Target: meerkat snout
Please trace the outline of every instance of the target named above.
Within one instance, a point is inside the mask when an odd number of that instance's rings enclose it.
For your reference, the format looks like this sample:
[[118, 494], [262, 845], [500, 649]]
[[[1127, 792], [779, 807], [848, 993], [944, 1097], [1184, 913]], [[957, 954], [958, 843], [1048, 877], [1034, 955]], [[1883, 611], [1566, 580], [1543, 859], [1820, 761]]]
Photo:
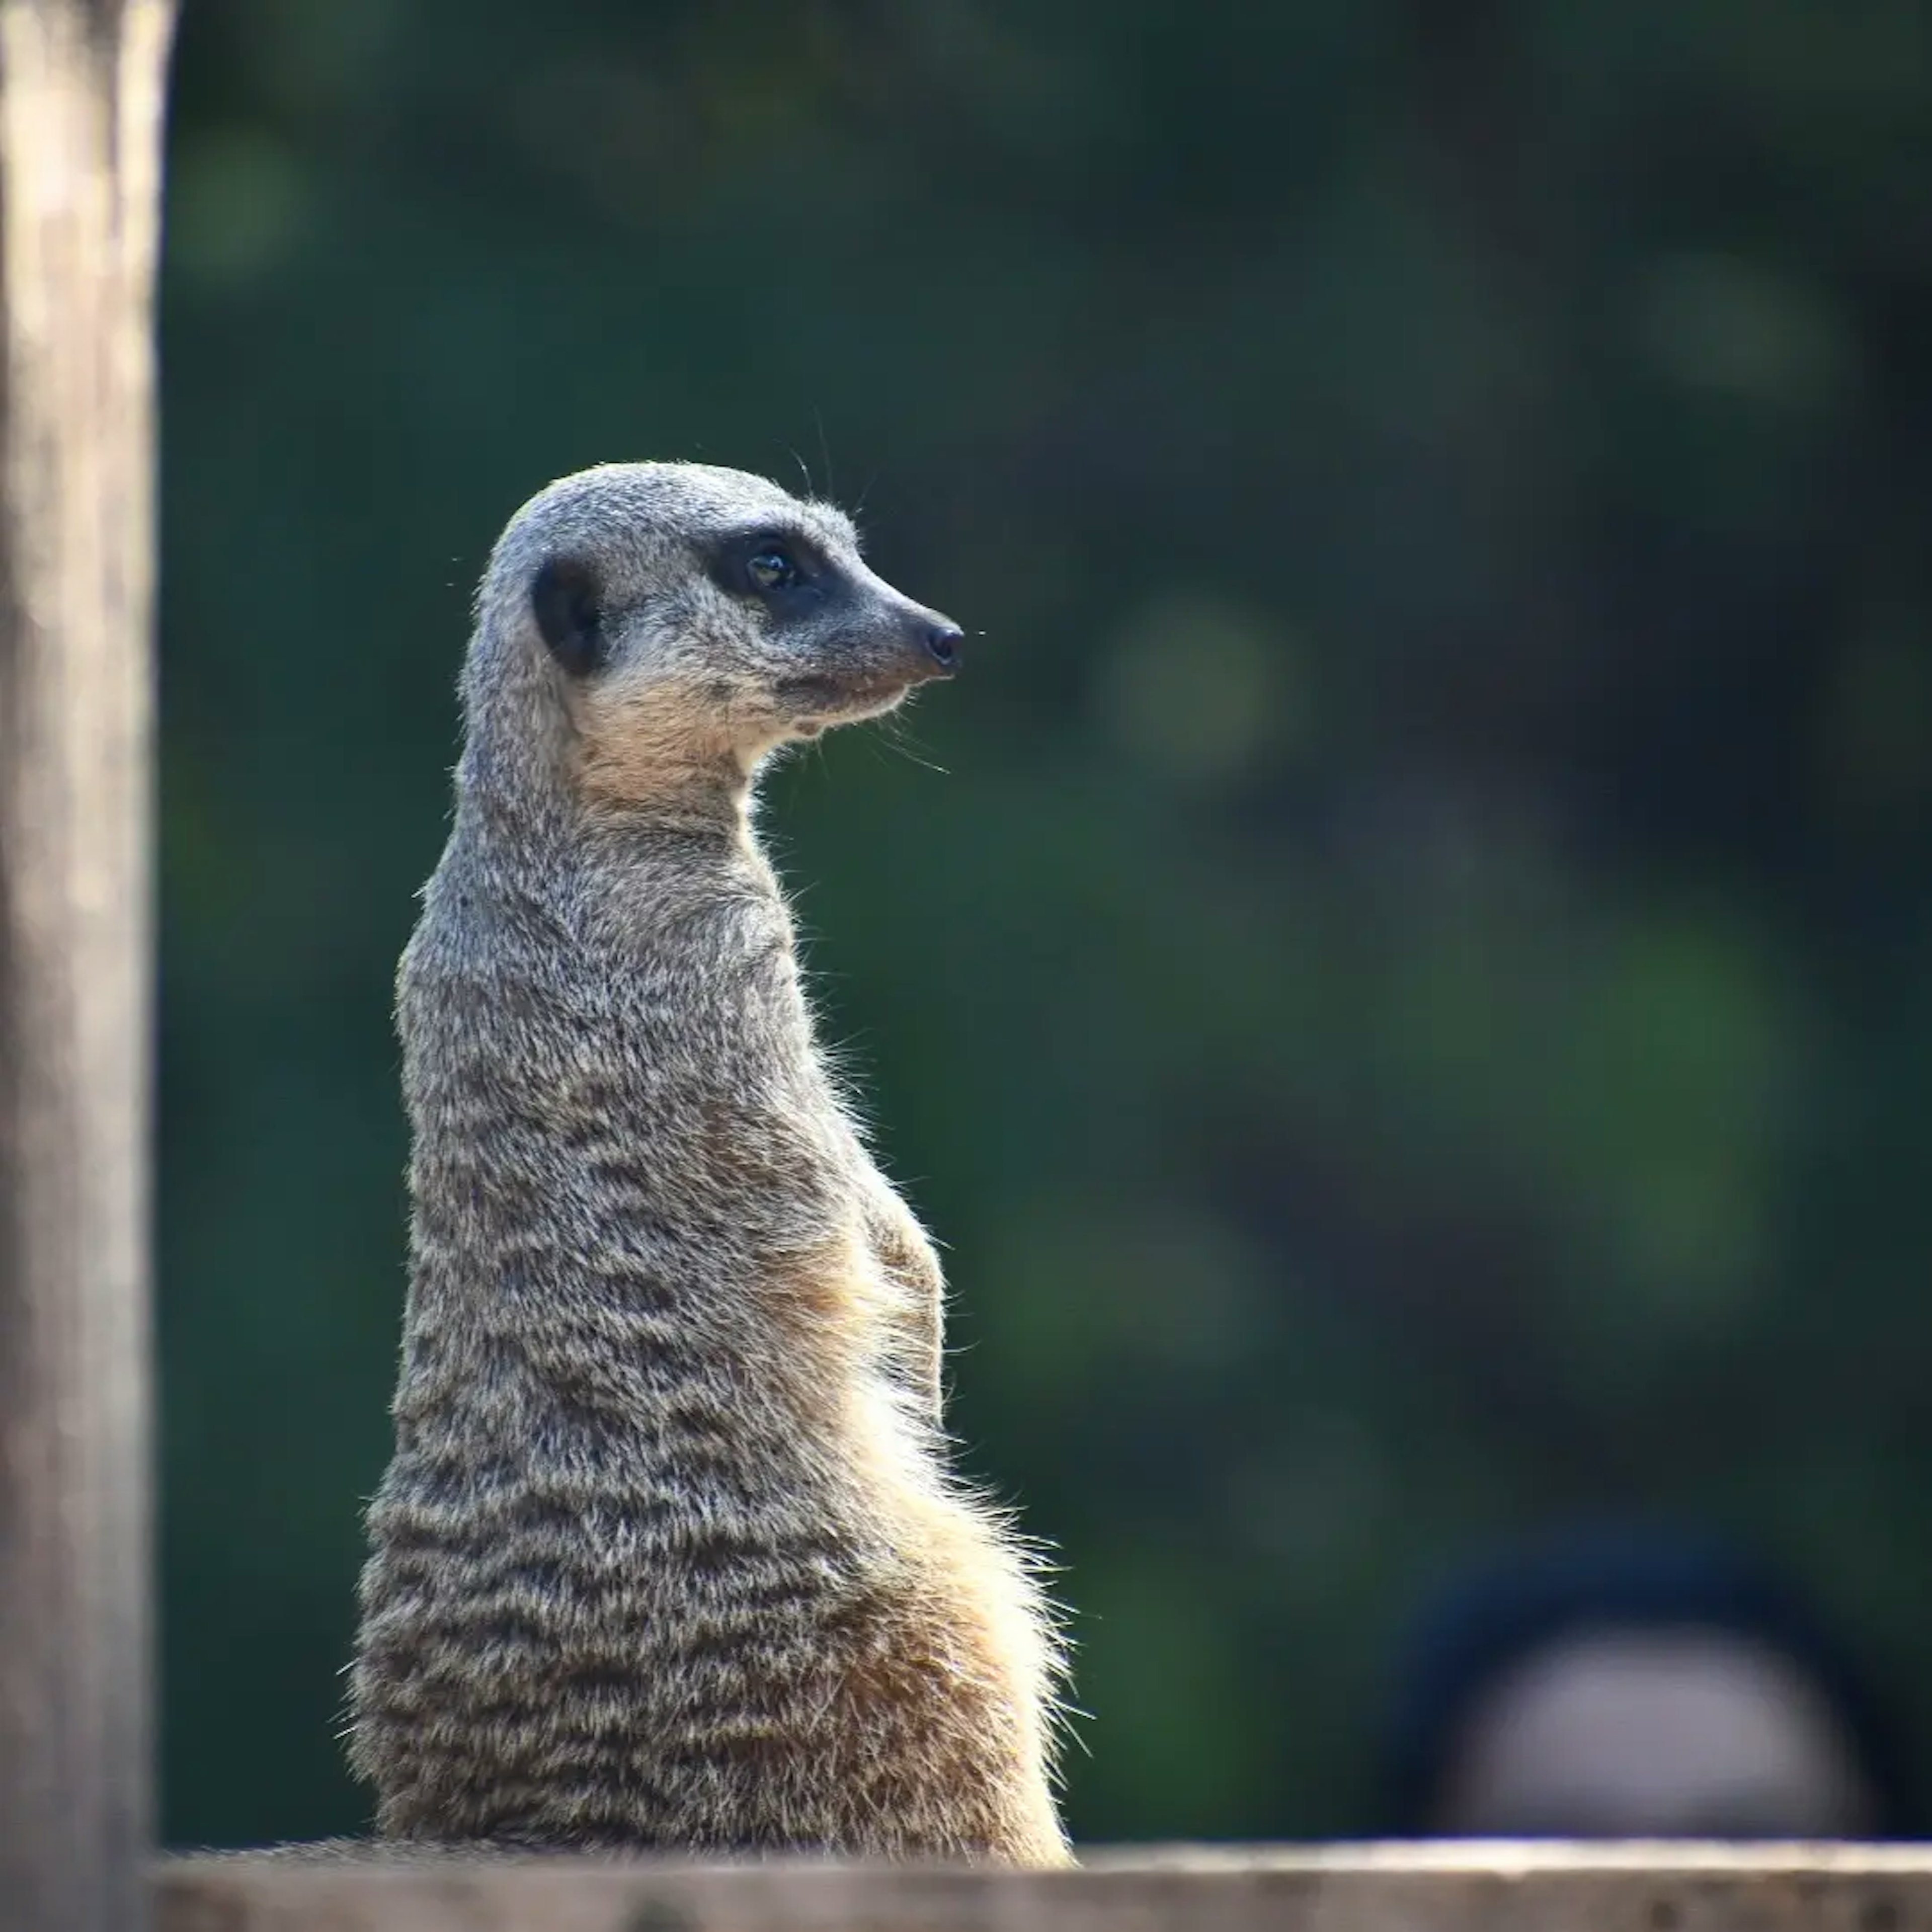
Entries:
[[[856, 552], [799, 538], [765, 538], [744, 565], [744, 573], [767, 613], [766, 638], [776, 646], [774, 689], [782, 706], [792, 707], [796, 725], [808, 736], [827, 725], [874, 715], [893, 706], [916, 684], [956, 674], [964, 633], [950, 618], [908, 598], [868, 569]], [[723, 578], [728, 588], [736, 575], [728, 550]]]

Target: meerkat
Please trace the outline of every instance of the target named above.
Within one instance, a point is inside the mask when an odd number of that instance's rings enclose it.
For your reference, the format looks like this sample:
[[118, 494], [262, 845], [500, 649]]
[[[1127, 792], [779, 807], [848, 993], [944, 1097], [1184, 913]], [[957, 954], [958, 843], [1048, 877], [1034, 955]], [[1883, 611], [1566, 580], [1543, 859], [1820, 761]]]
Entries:
[[375, 1787], [380, 1838], [562, 1848], [819, 1852], [1054, 1866], [1070, 1862], [1052, 1790], [1059, 1640], [1028, 1546], [950, 1469], [940, 1421], [942, 1274], [925, 1230], [872, 1160], [815, 1040], [785, 898], [753, 832], [754, 782], [778, 747], [891, 709], [915, 686], [955, 670], [962, 633], [873, 574], [844, 514], [749, 475], [705, 466], [604, 466], [552, 484], [512, 518], [484, 573], [461, 685], [465, 729], [452, 832], [399, 968], [397, 1012], [412, 1138], [410, 1268], [392, 1462], [371, 1505], [347, 1736], [353, 1770]]

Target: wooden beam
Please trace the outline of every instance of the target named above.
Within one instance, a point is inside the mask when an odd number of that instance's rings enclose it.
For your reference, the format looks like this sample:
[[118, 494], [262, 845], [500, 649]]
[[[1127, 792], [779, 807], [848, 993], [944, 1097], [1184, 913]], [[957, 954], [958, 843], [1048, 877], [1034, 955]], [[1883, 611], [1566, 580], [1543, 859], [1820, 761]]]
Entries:
[[1081, 1871], [1034, 1875], [780, 1862], [763, 1866], [542, 1861], [518, 1864], [448, 1856], [410, 1864], [346, 1854], [180, 1860], [157, 1869], [157, 1932], [1904, 1932], [1932, 1924], [1932, 1850], [1920, 1847], [1514, 1845], [1475, 1844], [1302, 1849], [1181, 1847], [1085, 1854]]
[[159, 134], [170, 8], [160, 0], [0, 0], [0, 1922], [34, 1932], [121, 1932], [139, 1922], [149, 1826], [147, 1222], [149, 1072], [152, 274], [159, 205]]

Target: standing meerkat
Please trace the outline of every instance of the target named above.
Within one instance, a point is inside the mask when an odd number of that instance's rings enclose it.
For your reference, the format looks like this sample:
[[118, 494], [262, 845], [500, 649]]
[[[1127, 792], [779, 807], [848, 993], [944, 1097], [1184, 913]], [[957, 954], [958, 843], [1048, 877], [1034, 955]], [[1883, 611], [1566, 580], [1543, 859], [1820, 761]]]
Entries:
[[398, 1013], [412, 1140], [411, 1267], [392, 1463], [371, 1507], [349, 1738], [352, 1768], [376, 1788], [380, 1835], [538, 1846], [812, 1851], [1058, 1865], [1070, 1858], [1050, 1789], [1057, 1640], [1030, 1562], [993, 1512], [949, 1472], [940, 1425], [941, 1272], [923, 1230], [868, 1156], [815, 1044], [785, 901], [750, 822], [754, 774], [779, 745], [890, 710], [915, 684], [953, 670], [962, 633], [872, 574], [843, 514], [730, 470], [646, 464], [596, 468], [556, 482], [520, 510], [496, 546], [481, 586], [462, 686], [466, 728], [452, 831], [399, 970]]

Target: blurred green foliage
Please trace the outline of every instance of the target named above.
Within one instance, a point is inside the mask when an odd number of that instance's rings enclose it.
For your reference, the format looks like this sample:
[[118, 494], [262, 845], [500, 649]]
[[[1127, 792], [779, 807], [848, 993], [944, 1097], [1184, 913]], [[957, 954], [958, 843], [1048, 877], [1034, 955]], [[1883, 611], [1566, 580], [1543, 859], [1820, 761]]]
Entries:
[[595, 460], [678, 455], [753, 467], [861, 502], [878, 567], [977, 632], [968, 674], [892, 731], [848, 732], [773, 778], [768, 818], [801, 903], [830, 1025], [866, 1076], [890, 1162], [951, 1248], [958, 1417], [972, 1462], [1063, 1550], [1081, 1657], [1070, 1808], [1084, 1838], [1372, 1829], [1372, 1718], [1395, 1622], [1438, 1564], [1476, 1538], [1585, 1510], [1670, 1507], [1754, 1536], [1817, 1586], [1922, 1735], [1932, 1724], [1924, 1390], [1932, 1346], [1932, 15], [1916, 0], [188, 0], [178, 64], [165, 268], [162, 1177], [166, 1834], [230, 1844], [356, 1828], [334, 1738], [365, 1497], [381, 1469], [402, 1285], [402, 1163], [389, 976], [443, 832], [469, 589], [506, 514], [547, 478]]

